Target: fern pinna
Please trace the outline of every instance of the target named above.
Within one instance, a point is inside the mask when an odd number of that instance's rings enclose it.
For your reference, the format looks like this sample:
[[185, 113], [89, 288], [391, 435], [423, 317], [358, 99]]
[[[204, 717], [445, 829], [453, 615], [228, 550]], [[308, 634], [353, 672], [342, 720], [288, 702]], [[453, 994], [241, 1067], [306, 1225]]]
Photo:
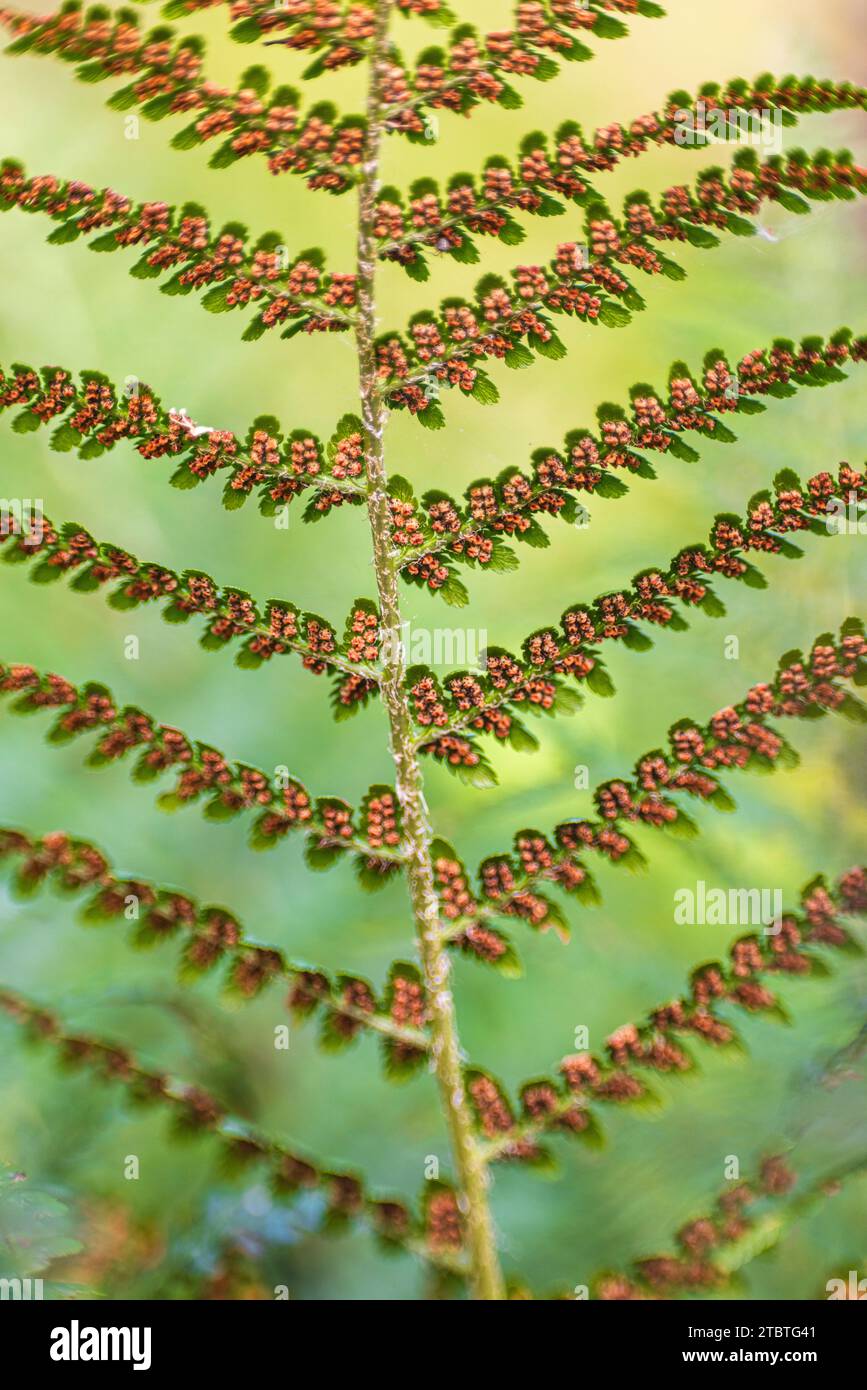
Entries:
[[[211, 79], [204, 41], [185, 30], [195, 11], [224, 9], [216, 0], [169, 0], [150, 29], [141, 10], [73, 4], [46, 16], [0, 9], [10, 53], [64, 58], [84, 84], [108, 83], [113, 112], [171, 124], [173, 148], [206, 151], [217, 171], [249, 159], [338, 199], [358, 228], [354, 256], [338, 264], [279, 231], [253, 236], [239, 219], [219, 224], [200, 203], [138, 202], [129, 193], [29, 167], [7, 150], [0, 164], [0, 209], [33, 213], [52, 245], [116, 252], [132, 275], [236, 320], [245, 341], [295, 339], [332, 333], [354, 348], [358, 402], [337, 402], [330, 433], [263, 413], [235, 431], [163, 403], [178, 386], [64, 364], [0, 363], [0, 408], [20, 435], [47, 429], [60, 477], [113, 451], [115, 469], [133, 468], [129, 447], [181, 491], [220, 479], [224, 508], [261, 512], [249, 525], [314, 522], [324, 553], [342, 507], [356, 508], [372, 554], [372, 587], [343, 614], [309, 612], [289, 594], [258, 598], [201, 569], [176, 569], [67, 519], [4, 513], [0, 554], [39, 585], [65, 579], [76, 594], [102, 590], [114, 611], [150, 604], [249, 671], [289, 654], [325, 683], [335, 720], [381, 705], [393, 770], [353, 804], [292, 772], [254, 767], [141, 709], [106, 687], [2, 656], [0, 683], [7, 710], [48, 715], [52, 745], [86, 739], [89, 767], [126, 762], [136, 783], [154, 783], [165, 810], [197, 803], [207, 820], [243, 820], [255, 850], [301, 836], [311, 869], [349, 863], [362, 890], [403, 880], [412, 924], [382, 979], [324, 969], [295, 956], [291, 934], [250, 935], [234, 912], [113, 866], [102, 849], [68, 831], [0, 827], [0, 855], [20, 895], [45, 885], [80, 898], [83, 922], [130, 922], [136, 945], [175, 940], [184, 984], [219, 970], [235, 1004], [282, 987], [292, 1020], [317, 1019], [323, 1046], [334, 1051], [373, 1033], [390, 1079], [433, 1073], [451, 1152], [451, 1175], [428, 1175], [418, 1204], [308, 1153], [304, 1133], [279, 1141], [232, 1113], [229, 1100], [148, 1065], [120, 1041], [73, 1031], [54, 1008], [4, 986], [0, 1009], [69, 1065], [118, 1086], [132, 1104], [166, 1108], [179, 1131], [211, 1133], [230, 1172], [256, 1171], [280, 1197], [316, 1189], [328, 1230], [364, 1226], [429, 1269], [436, 1292], [480, 1299], [573, 1297], [571, 1289], [529, 1289], [492, 1217], [493, 1177], [503, 1163], [550, 1169], [557, 1138], [600, 1145], [613, 1111], [657, 1103], [655, 1079], [697, 1072], [702, 1054], [741, 1047], [739, 1019], [784, 1016], [783, 977], [823, 977], [837, 958], [858, 954], [858, 921], [867, 911], [867, 871], [857, 866], [835, 875], [808, 861], [802, 899], [691, 972], [683, 991], [513, 1088], [463, 1050], [451, 981], [464, 956], [516, 977], [522, 928], [566, 938], [602, 900], [609, 866], [643, 867], [656, 834], [696, 835], [689, 806], [732, 810], [736, 773], [794, 766], [788, 723], [835, 714], [863, 723], [867, 648], [862, 622], [840, 611], [835, 632], [812, 632], [723, 708], [680, 720], [629, 768], [596, 784], [591, 815], [544, 813], [471, 871], [428, 811], [424, 773], [436, 764], [491, 797], [497, 750], [536, 750], [535, 717], [560, 718], [615, 690], [610, 653], [649, 651], [653, 628], [687, 631], [686, 615], [720, 618], [730, 588], [762, 589], [781, 573], [773, 558], [796, 559], [867, 502], [867, 471], [820, 446], [703, 524], [700, 537], [605, 588], [582, 568], [517, 651], [487, 642], [477, 664], [416, 653], [405, 632], [415, 599], [466, 607], [472, 573], [505, 574], [556, 535], [555, 520], [580, 530], [586, 501], [624, 499], [691, 463], [713, 493], [719, 472], [714, 444], [749, 440], [749, 418], [861, 373], [867, 337], [847, 328], [762, 342], [738, 358], [706, 343], [701, 361], [687, 345], [665, 380], [638, 383], [551, 443], [543, 439], [453, 495], [440, 478], [420, 492], [388, 448], [387, 423], [443, 432], [461, 399], [495, 406], [508, 369], [531, 368], [514, 389], [541, 391], [542, 362], [580, 356], [590, 330], [624, 327], [654, 306], [654, 277], [682, 281], [697, 252], [756, 235], [766, 208], [793, 214], [867, 193], [867, 173], [846, 150], [763, 149], [760, 132], [867, 106], [867, 90], [849, 83], [785, 74], [707, 83], [588, 132], [574, 119], [526, 135], [470, 172], [439, 179], [424, 171], [431, 148], [458, 142], [456, 117], [520, 108], [534, 81], [568, 89], [569, 65], [665, 14], [652, 0], [519, 0], [485, 33], [443, 0], [233, 0], [226, 18], [233, 39], [262, 51], [233, 87]], [[741, 1266], [865, 1162], [840, 1160], [814, 1182], [770, 1141], [751, 1174], [727, 1186], [675, 1235], [677, 1250], [597, 1272], [589, 1296], [607, 1300], [727, 1294]], [[725, 160], [661, 191], [606, 198], [607, 175], [654, 149], [708, 148], [727, 138]], [[464, 270], [517, 246], [550, 217], [568, 229], [542, 262], [474, 275]], [[417, 294], [447, 274], [456, 291], [385, 328], [382, 300], [408, 275]], [[389, 137], [412, 143], [418, 176], [407, 188], [386, 183]], [[366, 94], [363, 112], [342, 112], [328, 97], [329, 79], [346, 68]]]

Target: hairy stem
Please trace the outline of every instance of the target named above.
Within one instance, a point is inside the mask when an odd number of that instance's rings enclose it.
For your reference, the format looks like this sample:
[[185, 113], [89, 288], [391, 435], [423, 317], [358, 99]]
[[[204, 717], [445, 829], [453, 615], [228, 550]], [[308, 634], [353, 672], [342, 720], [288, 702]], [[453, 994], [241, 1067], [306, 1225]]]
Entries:
[[387, 411], [378, 382], [375, 359], [377, 246], [373, 235], [383, 123], [383, 83], [388, 60], [388, 24], [393, 0], [377, 0], [368, 92], [366, 141], [359, 188], [357, 268], [359, 308], [356, 335], [368, 488], [367, 503], [381, 616], [381, 636], [384, 659], [380, 688], [389, 723], [391, 748], [396, 770], [396, 791], [401, 806], [407, 870], [418, 948], [424, 972], [430, 1018], [431, 1058], [449, 1131], [467, 1237], [473, 1297], [488, 1300], [503, 1299], [504, 1291], [488, 1198], [488, 1178], [480, 1147], [476, 1140], [464, 1084], [454, 1003], [450, 987], [450, 962], [440, 930], [439, 908], [430, 849], [432, 836], [405, 685], [405, 662], [396, 560], [392, 554], [391, 529], [384, 450]]

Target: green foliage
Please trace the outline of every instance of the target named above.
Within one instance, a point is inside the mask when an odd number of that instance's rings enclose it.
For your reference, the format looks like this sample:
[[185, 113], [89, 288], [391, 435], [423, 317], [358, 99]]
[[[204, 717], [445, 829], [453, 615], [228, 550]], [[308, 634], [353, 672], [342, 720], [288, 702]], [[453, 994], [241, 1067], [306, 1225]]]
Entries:
[[[0, 1164], [0, 1279], [30, 1280], [42, 1277], [53, 1262], [81, 1250], [81, 1243], [74, 1237], [75, 1224], [73, 1215], [66, 1204], [54, 1196], [33, 1186], [24, 1173], [14, 1171], [5, 1164]], [[45, 1278], [43, 1293], [52, 1298], [70, 1296], [73, 1290]]]
[[[628, 495], [627, 477], [656, 479], [654, 456], [700, 465], [706, 444], [736, 442], [728, 419], [845, 379], [867, 356], [867, 341], [843, 328], [830, 338], [780, 339], [733, 362], [713, 348], [697, 373], [675, 361], [664, 393], [640, 381], [624, 405], [602, 403], [594, 429], [572, 428], [559, 449], [535, 448], [526, 474], [512, 462], [470, 483], [461, 502], [439, 485], [422, 491], [385, 465], [383, 438], [388, 413], [406, 411], [434, 436], [445, 429], [447, 391], [494, 407], [505, 388], [524, 392], [526, 368], [567, 355], [553, 315], [623, 329], [648, 307], [635, 273], [682, 282], [696, 252], [754, 235], [766, 204], [793, 214], [867, 193], [866, 173], [847, 150], [760, 155], [750, 146], [655, 198], [636, 190], [616, 209], [590, 181], [654, 146], [710, 145], [705, 119], [844, 111], [867, 106], [867, 92], [850, 84], [766, 75], [674, 94], [660, 110], [585, 136], [575, 120], [523, 136], [514, 159], [492, 154], [480, 172], [415, 178], [406, 190], [378, 185], [382, 138], [391, 133], [421, 147], [439, 137], [439, 112], [467, 116], [486, 103], [517, 110], [526, 78], [547, 83], [629, 30], [616, 10], [654, 19], [664, 12], [653, 2], [516, 5], [507, 29], [485, 35], [440, 0], [365, 0], [284, 11], [257, 0], [228, 16], [238, 43], [269, 42], [304, 54], [303, 82], [364, 64], [368, 99], [364, 117], [302, 96], [256, 62], [230, 91], [207, 77], [204, 43], [162, 24], [145, 32], [134, 13], [67, 6], [47, 19], [4, 11], [14, 53], [59, 56], [85, 84], [112, 81], [111, 110], [175, 122], [168, 138], [176, 151], [211, 146], [214, 170], [260, 154], [273, 175], [295, 172], [311, 190], [358, 195], [358, 259], [350, 272], [330, 270], [319, 247], [290, 253], [279, 231], [252, 237], [240, 219], [216, 227], [200, 203], [134, 202], [112, 190], [0, 164], [0, 206], [49, 218], [52, 245], [140, 253], [129, 273], [173, 298], [198, 292], [208, 314], [252, 310], [241, 337], [254, 344], [275, 327], [296, 354], [303, 334], [354, 333], [362, 413], [339, 406], [327, 438], [260, 413], [245, 433], [199, 425], [132, 378], [123, 391], [101, 372], [14, 364], [0, 375], [0, 404], [20, 437], [49, 426], [51, 449], [86, 463], [129, 441], [144, 459], [170, 459], [179, 492], [223, 474], [222, 506], [237, 511], [251, 494], [270, 519], [305, 494], [304, 521], [318, 523], [346, 504], [366, 509], [377, 598], [355, 599], [342, 628], [281, 598], [262, 603], [200, 570], [142, 560], [75, 523], [3, 524], [3, 560], [45, 587], [66, 576], [77, 595], [108, 588], [109, 608], [126, 614], [154, 601], [172, 626], [202, 616], [204, 650], [235, 646], [237, 666], [250, 671], [289, 651], [327, 682], [335, 721], [378, 702], [386, 715], [396, 786], [374, 779], [357, 803], [313, 793], [283, 766], [270, 775], [117, 701], [102, 683], [76, 684], [28, 665], [0, 665], [0, 686], [17, 714], [53, 709], [52, 746], [95, 735], [87, 764], [98, 769], [133, 754], [132, 780], [147, 784], [172, 774], [156, 801], [171, 813], [196, 800], [215, 827], [245, 815], [253, 850], [273, 849], [297, 829], [311, 874], [351, 862], [355, 887], [366, 893], [400, 880], [410, 893], [417, 960], [395, 960], [379, 989], [361, 973], [319, 967], [246, 933], [234, 911], [114, 870], [95, 845], [62, 832], [0, 831], [15, 897], [29, 900], [43, 884], [82, 900], [80, 918], [90, 928], [130, 921], [133, 947], [176, 941], [180, 984], [201, 987], [220, 967], [220, 1008], [257, 1000], [279, 984], [293, 1023], [315, 1018], [321, 1050], [338, 1055], [375, 1033], [385, 1078], [397, 1082], [433, 1072], [455, 1167], [454, 1180], [429, 1172], [417, 1213], [404, 1200], [376, 1196], [354, 1169], [313, 1160], [259, 1131], [221, 1091], [174, 1081], [124, 1047], [68, 1028], [52, 1013], [12, 990], [0, 990], [0, 1006], [31, 1037], [55, 1048], [64, 1067], [119, 1086], [128, 1102], [168, 1115], [172, 1138], [209, 1136], [225, 1179], [257, 1171], [279, 1198], [317, 1192], [318, 1228], [336, 1235], [361, 1226], [383, 1246], [419, 1257], [442, 1295], [503, 1296], [485, 1185], [487, 1167], [506, 1161], [553, 1174], [559, 1139], [602, 1145], [601, 1107], [657, 1111], [668, 1076], [697, 1073], [696, 1051], [746, 1052], [730, 1013], [789, 1022], [782, 977], [826, 978], [828, 951], [855, 956], [861, 948], [848, 920], [867, 911], [864, 869], [808, 884], [798, 910], [691, 970], [687, 991], [515, 1091], [461, 1051], [449, 962], [464, 955], [513, 980], [523, 968], [507, 931], [517, 924], [567, 943], [579, 909], [599, 906], [607, 867], [645, 868], [644, 832], [666, 831], [683, 854], [702, 827], [683, 802], [733, 812], [728, 772], [786, 770], [799, 758], [776, 724], [839, 713], [854, 725], [866, 722], [867, 640], [857, 618], [782, 658], [777, 672], [701, 723], [680, 717], [628, 775], [602, 780], [592, 792], [595, 815], [517, 831], [511, 852], [486, 854], [474, 880], [459, 852], [431, 828], [421, 764], [428, 757], [480, 794], [499, 780], [481, 739], [527, 754], [541, 746], [527, 716], [575, 715], [587, 691], [610, 702], [617, 694], [604, 643], [642, 654], [654, 646], [647, 629], [688, 630], [681, 609], [725, 616], [715, 577], [758, 591], [768, 584], [752, 553], [799, 559], [793, 534], [829, 535], [828, 516], [867, 499], [867, 472], [784, 469], [738, 513], [717, 511], [707, 536], [528, 633], [518, 655], [491, 644], [476, 667], [448, 670], [404, 652], [398, 580], [464, 610], [472, 596], [458, 569], [506, 575], [518, 565], [518, 547], [547, 548], [546, 516], [580, 528], [582, 492], [613, 501]], [[778, 1155], [766, 1158], [732, 1210], [725, 1200], [676, 1235], [680, 1254], [640, 1260], [629, 1276], [599, 1275], [596, 1297], [634, 1297], [726, 1288], [735, 1272], [775, 1242], [816, 1190], [787, 1199], [796, 1179]], [[546, 265], [520, 263], [507, 275], [487, 269], [470, 293], [414, 310], [405, 326], [379, 325], [378, 279], [397, 267], [423, 285], [436, 255], [460, 267], [483, 264], [482, 237], [522, 246], [528, 219], [567, 216], [581, 240], [561, 241]], [[63, 1204], [0, 1170], [0, 1272], [26, 1278], [79, 1249]], [[386, 26], [393, 10], [434, 25], [440, 42], [405, 60]], [[222, 0], [167, 0], [162, 16], [174, 22]]]

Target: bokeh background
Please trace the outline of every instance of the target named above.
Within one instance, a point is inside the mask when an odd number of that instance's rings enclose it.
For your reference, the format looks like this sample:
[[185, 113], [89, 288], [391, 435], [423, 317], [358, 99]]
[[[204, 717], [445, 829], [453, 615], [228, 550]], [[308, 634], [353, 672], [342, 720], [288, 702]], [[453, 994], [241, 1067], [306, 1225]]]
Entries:
[[[673, 889], [691, 883], [781, 885], [787, 903], [819, 868], [835, 874], [863, 856], [865, 742], [857, 726], [830, 719], [792, 729], [803, 763], [772, 778], [732, 778], [736, 817], [697, 807], [702, 836], [691, 842], [638, 831], [653, 868], [643, 877], [599, 868], [604, 906], [590, 911], [566, 903], [573, 941], [520, 934], [525, 978], [508, 982], [467, 961], [456, 964], [456, 990], [466, 1052], [510, 1085], [554, 1067], [584, 1023], [597, 1049], [612, 1028], [680, 990], [688, 967], [722, 952], [734, 930], [672, 924]], [[829, 1092], [816, 1076], [864, 1022], [867, 971], [855, 960], [824, 981], [783, 986], [798, 1027], [746, 1022], [747, 1055], [705, 1060], [701, 1079], [660, 1085], [669, 1102], [659, 1113], [608, 1113], [605, 1150], [561, 1145], [559, 1177], [547, 1181], [520, 1170], [498, 1172], [493, 1199], [507, 1266], [542, 1294], [670, 1246], [672, 1232], [711, 1201], [732, 1153], [746, 1174], [760, 1155], [797, 1138], [792, 1159], [808, 1179], [867, 1147], [866, 1084], [857, 1077]], [[423, 1278], [408, 1256], [385, 1261], [364, 1233], [331, 1240], [317, 1234], [317, 1199], [281, 1208], [260, 1187], [224, 1184], [209, 1140], [178, 1148], [157, 1114], [129, 1115], [112, 1090], [60, 1073], [0, 1023], [0, 1158], [66, 1206], [83, 1253], [55, 1272], [110, 1297], [184, 1297], [220, 1270], [226, 1241], [249, 1256], [248, 1294], [286, 1284], [296, 1299], [423, 1298]], [[430, 1077], [397, 1088], [383, 1080], [373, 1038], [338, 1059], [319, 1053], [311, 1029], [293, 1032], [290, 1052], [274, 1052], [273, 1025], [286, 1019], [281, 988], [238, 1010], [210, 983], [180, 992], [171, 948], [134, 954], [119, 931], [80, 927], [72, 903], [44, 895], [22, 906], [0, 888], [0, 980], [62, 1010], [73, 1025], [135, 1044], [146, 1060], [208, 1085], [264, 1130], [338, 1163], [357, 1165], [377, 1190], [417, 1193], [426, 1155], [448, 1156]], [[519, 374], [492, 368], [504, 400], [494, 409], [450, 398], [447, 431], [432, 435], [399, 416], [388, 431], [390, 469], [459, 494], [474, 476], [496, 472], [592, 418], [599, 400], [624, 401], [633, 380], [664, 384], [669, 362], [721, 346], [736, 357], [776, 336], [867, 328], [864, 209], [835, 201], [805, 218], [764, 214], [773, 238], [729, 239], [716, 251], [681, 250], [688, 282], [642, 282], [649, 309], [622, 332], [559, 324], [569, 357]], [[810, 540], [801, 561], [763, 560], [770, 588], [722, 587], [728, 615], [658, 639], [653, 653], [609, 652], [617, 699], [593, 699], [573, 718], [542, 722], [536, 756], [497, 753], [500, 788], [477, 792], [428, 767], [429, 796], [437, 828], [472, 862], [507, 845], [517, 828], [590, 812], [590, 794], [573, 789], [573, 767], [586, 763], [592, 784], [624, 770], [682, 714], [703, 718], [773, 671], [779, 654], [838, 624], [863, 594], [865, 539]], [[240, 317], [215, 318], [126, 275], [125, 258], [45, 245], [49, 224], [14, 212], [0, 226], [3, 279], [0, 358], [138, 376], [196, 419], [242, 432], [258, 412], [326, 434], [356, 400], [350, 338], [239, 343]], [[372, 899], [358, 894], [349, 865], [314, 876], [295, 840], [262, 857], [247, 849], [244, 823], [207, 824], [195, 808], [166, 818], [122, 766], [88, 772], [79, 747], [48, 749], [40, 739], [46, 724], [0, 716], [1, 821], [41, 832], [61, 828], [102, 844], [120, 869], [176, 885], [237, 912], [253, 933], [313, 962], [382, 980], [389, 961], [411, 951], [411, 927], [399, 882]], [[45, 592], [11, 569], [2, 580], [2, 660], [29, 662], [76, 680], [103, 679], [119, 697], [255, 766], [287, 765], [313, 789], [354, 799], [391, 775], [380, 709], [335, 726], [321, 684], [288, 660], [246, 673], [146, 608], [125, 615], [58, 585]], [[623, 503], [594, 502], [589, 529], [550, 528], [550, 549], [523, 553], [519, 571], [498, 578], [470, 572], [471, 619], [406, 590], [404, 615], [418, 626], [473, 622], [495, 643], [516, 647], [528, 631], [705, 535], [714, 512], [742, 507], [782, 465], [806, 471], [865, 459], [864, 416], [858, 380], [783, 402], [738, 425], [739, 442], [688, 466], [670, 458]], [[522, 82], [523, 112], [479, 111], [470, 123], [444, 115], [436, 148], [387, 143], [386, 182], [480, 166], [488, 152], [512, 153], [522, 133], [576, 116], [586, 129], [656, 108], [671, 89], [767, 70], [865, 80], [867, 64], [855, 45], [861, 0], [731, 0], [716, 6], [669, 0], [667, 21], [634, 21], [633, 34], [545, 85]], [[95, 463], [49, 452], [46, 435], [3, 434], [3, 495], [43, 497], [46, 511], [158, 562], [203, 569], [260, 597], [284, 596], [337, 620], [372, 583], [364, 513], [347, 508], [320, 527], [276, 529], [253, 510], [223, 512], [216, 484], [181, 494], [167, 487], [169, 465], [120, 448]], [[113, 186], [137, 199], [201, 200], [217, 220], [281, 229], [290, 249], [323, 244], [337, 269], [352, 266], [353, 202], [309, 194], [297, 179], [269, 177], [262, 160], [209, 171], [204, 153], [169, 150], [173, 123], [142, 124], [138, 141], [125, 139], [123, 116], [104, 108], [110, 86], [86, 87], [52, 59], [1, 57], [3, 151], [37, 171]], [[775, 1253], [744, 1272], [744, 1297], [818, 1297], [833, 1267], [867, 1259], [867, 1184], [862, 1179], [797, 1226]], [[656, 192], [729, 155], [666, 149], [596, 180], [613, 205], [636, 185]], [[443, 293], [467, 291], [478, 271], [442, 259], [425, 287], [388, 268], [381, 274], [383, 323], [396, 324]], [[520, 253], [483, 242], [484, 270], [548, 258], [554, 239], [581, 238], [578, 212], [534, 224]], [[260, 55], [229, 42], [222, 10], [183, 26], [208, 37], [208, 72], [227, 83]], [[787, 145], [864, 147], [864, 115], [813, 116], [785, 135]], [[459, 5], [486, 28], [503, 26], [503, 0]], [[338, 106], [358, 106], [361, 75], [345, 72], [332, 81]], [[266, 60], [284, 81], [296, 78], [303, 62], [278, 48]], [[123, 1157], [140, 1155], [142, 1179], [124, 1181]], [[140, 660], [124, 659], [124, 636], [139, 636]], [[727, 635], [740, 637], [740, 660], [723, 659]]]

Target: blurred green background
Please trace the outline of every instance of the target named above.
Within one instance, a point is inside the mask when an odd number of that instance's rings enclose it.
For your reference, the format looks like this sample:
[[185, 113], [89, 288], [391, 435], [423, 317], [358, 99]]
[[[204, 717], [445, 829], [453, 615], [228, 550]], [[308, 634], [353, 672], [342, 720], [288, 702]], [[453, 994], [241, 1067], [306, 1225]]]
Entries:
[[[554, 1067], [585, 1023], [595, 1050], [614, 1027], [681, 990], [688, 967], [723, 951], [734, 929], [672, 925], [672, 891], [685, 883], [781, 885], [787, 903], [819, 868], [833, 875], [863, 857], [865, 742], [856, 726], [830, 719], [791, 730], [803, 760], [796, 772], [732, 781], [737, 816], [696, 809], [703, 835], [691, 843], [639, 831], [653, 870], [646, 877], [599, 869], [605, 905], [590, 912], [566, 903], [573, 941], [516, 933], [526, 969], [518, 982], [458, 961], [456, 991], [466, 1052], [510, 1085]], [[792, 1158], [808, 1178], [867, 1148], [864, 1080], [827, 1091], [814, 1078], [826, 1059], [857, 1033], [865, 1013], [867, 969], [850, 961], [829, 980], [783, 986], [798, 1027], [747, 1022], [748, 1056], [734, 1062], [708, 1057], [700, 1081], [676, 1081], [660, 1114], [606, 1114], [607, 1149], [560, 1145], [560, 1177], [550, 1182], [520, 1170], [498, 1172], [494, 1200], [506, 1266], [539, 1291], [577, 1284], [659, 1248], [722, 1187], [724, 1156], [736, 1153], [746, 1174], [758, 1156], [803, 1131]], [[209, 1140], [179, 1149], [157, 1115], [130, 1117], [112, 1091], [59, 1072], [0, 1024], [0, 1158], [72, 1206], [85, 1254], [71, 1274], [111, 1297], [185, 1297], [189, 1279], [212, 1272], [224, 1237], [241, 1235], [267, 1289], [280, 1282], [299, 1300], [423, 1297], [423, 1279], [408, 1257], [384, 1261], [363, 1233], [331, 1241], [315, 1234], [317, 1200], [281, 1210], [261, 1188], [224, 1185]], [[449, 1162], [431, 1078], [393, 1088], [382, 1078], [373, 1038], [339, 1060], [319, 1053], [311, 1029], [294, 1032], [289, 1053], [274, 1052], [272, 1027], [286, 1018], [279, 987], [240, 1011], [209, 985], [176, 986], [173, 948], [135, 955], [117, 932], [77, 926], [73, 904], [44, 895], [23, 906], [0, 895], [0, 980], [62, 1010], [73, 1025], [135, 1044], [145, 1059], [208, 1085], [267, 1132], [364, 1172], [374, 1189], [416, 1194], [429, 1153]], [[721, 346], [736, 357], [776, 336], [867, 329], [863, 208], [835, 202], [805, 218], [765, 214], [776, 239], [731, 239], [716, 251], [681, 250], [688, 282], [641, 281], [649, 308], [625, 332], [596, 331], [561, 320], [569, 357], [519, 374], [492, 368], [504, 400], [496, 409], [450, 397], [447, 431], [432, 435], [400, 415], [388, 430], [389, 468], [454, 493], [592, 420], [599, 400], [624, 401], [633, 380], [664, 382], [670, 360]], [[477, 793], [429, 766], [428, 792], [436, 827], [471, 863], [507, 845], [516, 829], [590, 811], [590, 793], [573, 790], [574, 765], [588, 765], [591, 785], [627, 769], [682, 714], [703, 718], [773, 671], [777, 657], [855, 612], [863, 589], [865, 540], [859, 536], [809, 542], [802, 561], [763, 561], [768, 591], [720, 585], [728, 615], [659, 638], [652, 654], [608, 651], [617, 699], [590, 699], [574, 718], [540, 722], [537, 755], [496, 754], [501, 787]], [[0, 359], [136, 375], [195, 419], [240, 432], [262, 411], [326, 435], [355, 401], [354, 354], [349, 336], [240, 344], [241, 317], [215, 318], [126, 274], [123, 254], [101, 259], [81, 245], [47, 247], [48, 223], [13, 212], [0, 226], [3, 284]], [[166, 819], [122, 766], [87, 772], [79, 748], [48, 750], [38, 721], [16, 721], [0, 711], [1, 820], [39, 833], [60, 828], [97, 841], [122, 870], [176, 885], [237, 912], [253, 934], [319, 964], [383, 979], [389, 961], [411, 951], [411, 927], [399, 882], [372, 899], [359, 895], [348, 864], [318, 877], [305, 868], [297, 840], [259, 857], [246, 848], [244, 823], [206, 824], [195, 808]], [[14, 569], [3, 576], [3, 660], [29, 662], [76, 680], [103, 679], [119, 697], [255, 766], [287, 765], [314, 790], [358, 800], [370, 782], [391, 780], [381, 710], [335, 726], [321, 684], [290, 660], [245, 673], [148, 609], [115, 614], [100, 597], [34, 587]], [[737, 510], [784, 465], [806, 472], [865, 459], [859, 378], [824, 392], [803, 392], [738, 425], [739, 442], [690, 465], [669, 459], [623, 503], [593, 502], [588, 530], [551, 527], [551, 546], [501, 578], [469, 572], [472, 608], [459, 618], [414, 589], [405, 591], [405, 618], [422, 627], [472, 622], [503, 646], [705, 534], [715, 511]], [[576, 116], [586, 129], [658, 107], [671, 89], [768, 70], [866, 80], [865, 59], [854, 47], [860, 0], [730, 0], [718, 7], [668, 0], [668, 20], [633, 22], [633, 34], [545, 85], [522, 82], [523, 112], [479, 111], [471, 122], [444, 115], [435, 149], [388, 141], [385, 182], [480, 167], [488, 152], [512, 153], [523, 133]], [[260, 597], [284, 596], [340, 622], [353, 597], [373, 590], [364, 513], [347, 508], [320, 527], [276, 529], [253, 510], [223, 512], [216, 483], [186, 494], [168, 488], [169, 465], [119, 448], [95, 463], [49, 452], [46, 436], [3, 431], [3, 495], [41, 497], [52, 520], [72, 519], [148, 559], [205, 570]], [[255, 159], [212, 172], [205, 153], [169, 150], [173, 123], [143, 124], [135, 142], [103, 103], [112, 88], [84, 86], [57, 60], [2, 57], [3, 154], [22, 158], [30, 170], [111, 185], [137, 199], [202, 200], [215, 220], [242, 219], [257, 233], [277, 226], [291, 249], [323, 244], [335, 269], [352, 268], [353, 200], [312, 195]], [[775, 1257], [754, 1262], [743, 1279], [746, 1297], [813, 1297], [835, 1264], [867, 1253], [867, 1184], [862, 1180], [796, 1227]], [[441, 259], [426, 287], [387, 267], [381, 275], [383, 325], [402, 324], [411, 310], [470, 287], [479, 272]], [[656, 192], [731, 154], [663, 150], [595, 181], [614, 205], [636, 185]], [[548, 259], [554, 241], [581, 237], [579, 212], [534, 224], [520, 253], [483, 241], [484, 270]], [[207, 73], [227, 84], [260, 55], [227, 40], [222, 9], [183, 26], [208, 35]], [[864, 148], [862, 113], [806, 119], [786, 144]], [[361, 74], [344, 72], [330, 83], [337, 105], [358, 109]], [[483, 27], [504, 27], [503, 0], [458, 5]], [[296, 79], [303, 61], [274, 48], [266, 60], [283, 81]], [[430, 40], [423, 27], [400, 24], [400, 43]], [[124, 1181], [123, 1157], [140, 1155], [142, 1179]], [[141, 659], [124, 659], [124, 636], [139, 636]], [[724, 660], [724, 638], [740, 637], [740, 660]]]

